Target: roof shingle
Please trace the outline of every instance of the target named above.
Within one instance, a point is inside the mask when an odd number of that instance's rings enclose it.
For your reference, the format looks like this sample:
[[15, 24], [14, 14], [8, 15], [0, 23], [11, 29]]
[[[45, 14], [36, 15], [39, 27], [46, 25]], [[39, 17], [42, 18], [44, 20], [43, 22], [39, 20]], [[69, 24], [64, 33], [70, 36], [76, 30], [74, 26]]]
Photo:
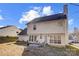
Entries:
[[42, 17], [36, 18], [28, 23], [33, 22], [37, 22], [50, 21], [55, 20], [66, 19], [68, 17], [66, 15], [62, 13], [58, 13], [58, 14], [51, 15]]

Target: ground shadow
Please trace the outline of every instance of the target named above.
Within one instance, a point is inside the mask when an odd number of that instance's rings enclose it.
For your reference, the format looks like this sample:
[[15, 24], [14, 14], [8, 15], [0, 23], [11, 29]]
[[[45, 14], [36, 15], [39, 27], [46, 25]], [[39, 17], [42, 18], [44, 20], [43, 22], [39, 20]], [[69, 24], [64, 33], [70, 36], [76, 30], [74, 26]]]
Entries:
[[23, 52], [22, 55], [23, 56], [34, 56], [34, 55], [31, 51], [26, 49], [25, 47]]
[[63, 47], [59, 47], [51, 46], [48, 46], [40, 48], [38, 49], [39, 48], [34, 49], [36, 48], [28, 50], [26, 49], [28, 48], [25, 48], [22, 54], [22, 56], [79, 56], [79, 49], [74, 48], [74, 47], [69, 46]]
[[20, 45], [25, 46], [27, 45], [26, 42], [22, 41], [18, 41], [14, 43], [14, 44], [22, 46]]

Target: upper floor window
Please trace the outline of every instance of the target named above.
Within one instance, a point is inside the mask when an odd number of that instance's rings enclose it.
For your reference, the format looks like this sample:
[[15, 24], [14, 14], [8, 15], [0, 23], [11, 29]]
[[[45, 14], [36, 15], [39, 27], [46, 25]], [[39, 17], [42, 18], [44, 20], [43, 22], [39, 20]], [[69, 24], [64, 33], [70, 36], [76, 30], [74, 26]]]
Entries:
[[15, 33], [20, 33], [18, 31]]
[[33, 30], [36, 30], [36, 25], [33, 25]]

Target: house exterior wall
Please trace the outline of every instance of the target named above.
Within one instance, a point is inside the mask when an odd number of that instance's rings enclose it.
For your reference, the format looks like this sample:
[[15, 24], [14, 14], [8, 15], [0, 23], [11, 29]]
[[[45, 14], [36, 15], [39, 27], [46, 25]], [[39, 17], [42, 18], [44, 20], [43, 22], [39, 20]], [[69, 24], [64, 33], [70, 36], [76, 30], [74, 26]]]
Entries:
[[[43, 22], [33, 23], [31, 23], [27, 25], [27, 34], [30, 36], [36, 36], [37, 38], [38, 43], [48, 43], [50, 45], [67, 45], [68, 43], [68, 24], [67, 26], [68, 23], [66, 19], [62, 20], [63, 19], [59, 20], [56, 20]], [[57, 39], [57, 36], [60, 36], [61, 38], [61, 44], [54, 43], [50, 43], [51, 36], [53, 36], [52, 41], [54, 37], [54, 39], [55, 41], [56, 39], [55, 40], [54, 35]], [[36, 25], [36, 30], [33, 30], [33, 26]], [[42, 39], [40, 39], [40, 37], [42, 34]]]
[[18, 41], [23, 41], [27, 42], [29, 40], [29, 36], [25, 35], [18, 35]]
[[[66, 37], [64, 33], [53, 33], [51, 34], [47, 34], [35, 35], [30, 35], [32, 36], [36, 36], [37, 38], [36, 42], [37, 40], [37, 43], [45, 43], [51, 45], [67, 45], [67, 44], [66, 40], [67, 41]], [[54, 40], [60, 40], [56, 38], [58, 37], [56, 36], [60, 36], [61, 40], [60, 38], [61, 42], [62, 43], [55, 43]], [[50, 40], [53, 40], [53, 42], [50, 42]], [[42, 36], [42, 38], [39, 37]], [[54, 37], [55, 37], [55, 38], [54, 39]]]
[[[27, 33], [30, 34], [36, 34], [49, 33], [65, 33], [66, 29], [65, 22], [65, 20], [52, 20], [54, 21], [49, 21], [36, 23], [31, 23], [27, 25]], [[33, 30], [33, 26], [36, 25], [36, 30]]]
[[[20, 34], [21, 30], [20, 30], [15, 27], [10, 27], [6, 28], [0, 29], [0, 36], [7, 36], [16, 37], [19, 32]], [[17, 32], [18, 32], [18, 33], [17, 34]]]

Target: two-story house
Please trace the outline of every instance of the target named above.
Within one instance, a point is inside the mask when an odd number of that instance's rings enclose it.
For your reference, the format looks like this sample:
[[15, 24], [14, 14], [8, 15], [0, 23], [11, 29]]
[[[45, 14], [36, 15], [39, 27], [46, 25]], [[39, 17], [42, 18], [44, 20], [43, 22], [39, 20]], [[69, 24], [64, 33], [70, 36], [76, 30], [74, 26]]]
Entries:
[[[47, 16], [36, 18], [28, 23], [27, 26], [27, 32], [26, 30], [27, 34], [24, 34], [29, 38], [23, 40], [28, 40], [29, 42], [36, 43], [34, 42], [41, 43], [46, 43], [50, 45], [67, 45], [68, 43], [68, 26], [67, 13], [67, 5], [64, 5], [64, 12], [62, 13], [55, 14]], [[21, 34], [19, 38], [21, 41], [22, 36]]]

